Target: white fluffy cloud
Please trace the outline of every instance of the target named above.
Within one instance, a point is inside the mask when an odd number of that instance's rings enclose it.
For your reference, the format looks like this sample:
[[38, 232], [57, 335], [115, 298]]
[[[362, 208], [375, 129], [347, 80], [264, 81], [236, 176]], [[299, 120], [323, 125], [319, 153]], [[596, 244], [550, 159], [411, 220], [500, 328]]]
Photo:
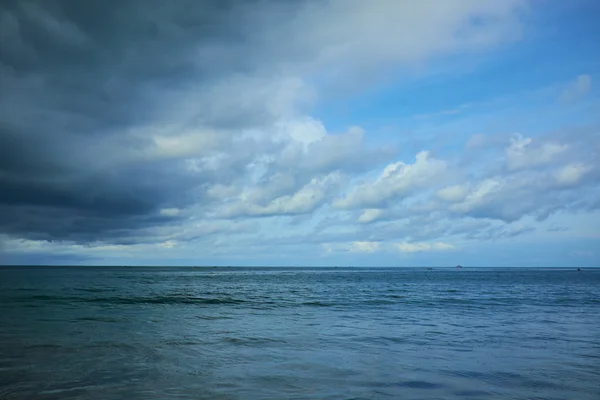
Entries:
[[[529, 148], [515, 156], [515, 140], [501, 141], [507, 145], [500, 152], [502, 158], [490, 157], [487, 164], [453, 163], [436, 160], [440, 168], [409, 170], [405, 175], [402, 171], [406, 166], [396, 163], [390, 164], [380, 176], [354, 186], [351, 182], [347, 187], [348, 196], [332, 200], [332, 204], [343, 210], [342, 205], [349, 208], [352, 213], [354, 208], [358, 209], [354, 219], [339, 219], [343, 226], [364, 226], [355, 232], [357, 240], [391, 241], [395, 238], [406, 238], [403, 250], [433, 251], [448, 247], [433, 245], [429, 243], [447, 243], [436, 239], [455, 237], [485, 240], [494, 238], [508, 238], [532, 232], [534, 228], [530, 225], [523, 226], [521, 221], [531, 218], [541, 221], [562, 210], [583, 211], [594, 207], [594, 193], [598, 193], [600, 181], [600, 169], [594, 161], [596, 149], [581, 145], [589, 142], [596, 134], [592, 132], [590, 137], [582, 136], [577, 140], [565, 141], [568, 136], [539, 136], [535, 139], [535, 147]], [[519, 161], [521, 156], [530, 158], [520, 163], [517, 168], [504, 168], [511, 162]], [[485, 171], [465, 180], [474, 167]], [[520, 144], [534, 143], [532, 138], [518, 137]], [[427, 173], [433, 171], [443, 175], [446, 179], [437, 179]], [[384, 205], [379, 208], [372, 208], [373, 204]]]
[[365, 223], [373, 222], [374, 221], [381, 217], [384, 213], [385, 212], [381, 209], [367, 209], [362, 212], [362, 213], [358, 219], [358, 222]]
[[380, 248], [380, 243], [376, 242], [362, 241], [356, 241], [351, 244], [350, 249], [351, 252], [369, 252], [367, 253], [378, 251]]
[[444, 179], [447, 163], [431, 157], [427, 151], [417, 153], [414, 164], [406, 164], [402, 162], [397, 162], [386, 166], [378, 178], [372, 181], [367, 181], [359, 185], [343, 198], [337, 200], [334, 204], [337, 208], [373, 208], [384, 205], [391, 201], [400, 201], [404, 197], [413, 194], [418, 190], [427, 188]]
[[358, 253], [371, 253], [382, 252], [395, 253], [393, 252], [410, 253], [433, 252], [456, 250], [455, 246], [451, 244], [442, 242], [409, 242], [405, 241], [397, 243], [393, 242], [358, 241], [343, 243], [323, 243], [326, 253], [343, 252]]
[[595, 168], [591, 165], [586, 165], [582, 163], [576, 162], [562, 166], [554, 171], [554, 176], [558, 185], [563, 186], [567, 186], [577, 185], [584, 178], [587, 173], [591, 172]]
[[[297, 190], [289, 194], [280, 194], [287, 191], [281, 191], [277, 194], [268, 193], [270, 188], [263, 190], [257, 187], [244, 191], [236, 198], [217, 211], [218, 216], [229, 218], [239, 216], [258, 216], [289, 215], [310, 213], [320, 206], [326, 201], [332, 190], [335, 190], [336, 186], [340, 179], [339, 174], [333, 173], [321, 178], [314, 178], [309, 182]], [[285, 182], [286, 177], [282, 177], [284, 185], [289, 182]], [[294, 186], [292, 181], [290, 186]]]
[[568, 145], [549, 142], [536, 143], [532, 138], [525, 138], [521, 135], [517, 135], [511, 139], [511, 145], [505, 150], [507, 167], [512, 170], [549, 164], [554, 161], [563, 153], [568, 149]]
[[406, 253], [424, 252], [433, 251], [445, 251], [452, 250], [456, 247], [450, 244], [441, 242], [434, 242], [430, 243], [426, 242], [415, 242], [411, 243], [404, 242], [394, 245], [398, 251]]
[[160, 210], [160, 215], [171, 217], [177, 216], [180, 214], [180, 210], [176, 208], [166, 208]]
[[[323, 2], [310, 3], [296, 14], [291, 22], [287, 21], [279, 36], [300, 38], [300, 41], [286, 42], [287, 50], [281, 53], [286, 55], [293, 51], [303, 55], [305, 62], [293, 60], [319, 76], [343, 76], [355, 79], [362, 74], [379, 70], [381, 65], [406, 64], [451, 52], [477, 50], [518, 38], [520, 34], [519, 12], [528, 1], [510, 0], [501, 2], [465, 0], [438, 1], [430, 0], [415, 2], [404, 0], [381, 0], [374, 2], [366, 2], [359, 0], [331, 0]], [[472, 23], [476, 18], [482, 23]], [[273, 39], [265, 41], [273, 45]]]
[[469, 190], [469, 186], [466, 184], [456, 184], [458, 185], [447, 186], [442, 188], [437, 191], [437, 196], [441, 199], [446, 201], [453, 202], [459, 201], [465, 198]]

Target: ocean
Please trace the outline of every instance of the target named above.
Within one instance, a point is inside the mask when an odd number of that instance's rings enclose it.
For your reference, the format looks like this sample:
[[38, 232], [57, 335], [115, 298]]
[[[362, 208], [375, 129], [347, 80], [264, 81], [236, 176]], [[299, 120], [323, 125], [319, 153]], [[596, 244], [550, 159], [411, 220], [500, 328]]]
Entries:
[[499, 399], [600, 399], [600, 269], [461, 268], [224, 268], [0, 267], [0, 399]]

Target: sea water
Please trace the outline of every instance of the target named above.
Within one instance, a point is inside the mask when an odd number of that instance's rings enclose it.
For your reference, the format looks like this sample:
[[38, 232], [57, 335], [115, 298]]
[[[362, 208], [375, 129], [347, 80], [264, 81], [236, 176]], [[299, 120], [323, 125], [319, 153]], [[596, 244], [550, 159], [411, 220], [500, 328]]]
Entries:
[[600, 270], [569, 268], [562, 269], [408, 268], [174, 268], [22, 267], [1, 267], [0, 272], [0, 399], [579, 399], [600, 400]]

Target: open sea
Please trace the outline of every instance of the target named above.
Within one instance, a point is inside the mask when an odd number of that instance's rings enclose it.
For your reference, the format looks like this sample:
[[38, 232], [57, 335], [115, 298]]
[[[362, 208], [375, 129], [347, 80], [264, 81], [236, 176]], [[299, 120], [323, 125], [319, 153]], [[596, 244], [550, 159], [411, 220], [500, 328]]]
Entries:
[[18, 267], [0, 267], [0, 400], [30, 399], [493, 399], [600, 399], [600, 269], [462, 268], [198, 268]]

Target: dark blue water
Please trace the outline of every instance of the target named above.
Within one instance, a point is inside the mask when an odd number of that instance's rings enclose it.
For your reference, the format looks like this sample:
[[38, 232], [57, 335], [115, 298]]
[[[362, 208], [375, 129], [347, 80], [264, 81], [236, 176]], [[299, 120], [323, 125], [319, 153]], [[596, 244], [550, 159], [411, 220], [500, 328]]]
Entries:
[[482, 269], [216, 269], [154, 268], [0, 268], [0, 399], [534, 399], [600, 399], [600, 270]]

